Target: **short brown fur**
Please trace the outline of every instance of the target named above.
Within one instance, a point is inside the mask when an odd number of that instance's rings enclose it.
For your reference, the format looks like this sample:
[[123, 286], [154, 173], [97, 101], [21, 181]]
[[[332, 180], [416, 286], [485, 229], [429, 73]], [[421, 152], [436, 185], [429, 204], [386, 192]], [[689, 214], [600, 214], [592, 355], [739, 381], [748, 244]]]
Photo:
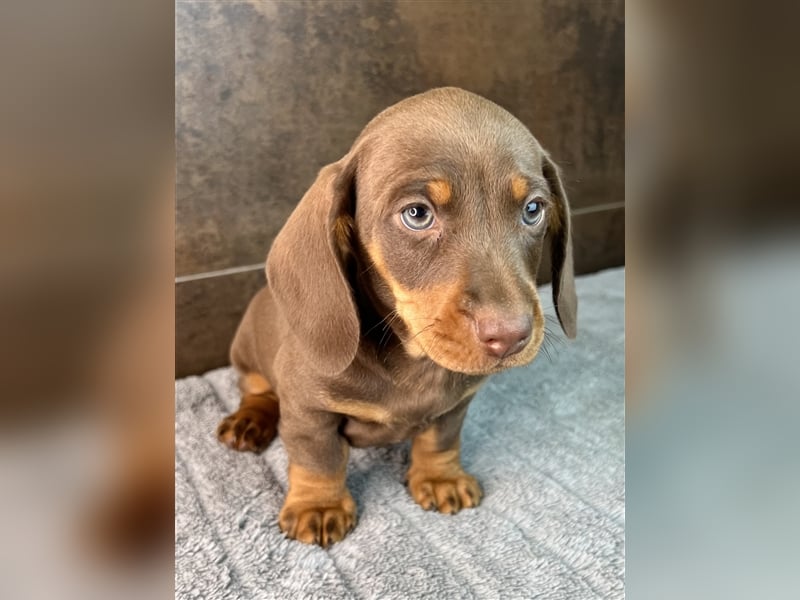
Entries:
[[[405, 100], [375, 116], [342, 159], [323, 168], [276, 238], [267, 259], [268, 286], [257, 293], [245, 313], [232, 345], [230, 359], [241, 375], [242, 405], [219, 424], [218, 439], [235, 450], [262, 451], [278, 430], [289, 458], [289, 490], [278, 522], [288, 537], [325, 546], [342, 539], [356, 522], [355, 504], [345, 484], [348, 449], [413, 440], [407, 480], [410, 494], [423, 508], [449, 513], [479, 505], [481, 486], [460, 466], [460, 431], [471, 399], [489, 374], [530, 363], [544, 340], [544, 319], [535, 284], [544, 243], [551, 244], [554, 306], [567, 337], [575, 337], [577, 304], [574, 290], [569, 209], [557, 167], [526, 128], [506, 111], [485, 99], [456, 88], [440, 88]], [[548, 218], [529, 224], [523, 223], [521, 203], [508, 202], [510, 180], [514, 199], [540, 192]], [[514, 333], [515, 346], [496, 351], [494, 332], [528, 322], [530, 334]], [[411, 227], [403, 215], [407, 207], [421, 204], [434, 214], [425, 226]]]

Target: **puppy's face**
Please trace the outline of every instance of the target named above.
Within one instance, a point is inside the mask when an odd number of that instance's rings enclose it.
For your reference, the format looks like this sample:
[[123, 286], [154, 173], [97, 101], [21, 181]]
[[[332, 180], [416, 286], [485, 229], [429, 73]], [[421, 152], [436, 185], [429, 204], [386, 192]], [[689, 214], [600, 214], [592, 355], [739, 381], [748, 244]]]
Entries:
[[528, 363], [535, 357], [544, 337], [544, 319], [535, 283], [547, 231], [561, 226], [565, 207], [553, 186], [554, 168], [529, 131], [506, 111], [479, 97], [462, 92], [454, 97], [447, 93], [412, 98], [393, 107], [374, 120], [355, 144], [359, 154], [355, 190], [355, 238], [367, 268], [363, 276], [381, 309], [411, 355], [428, 358], [447, 369], [470, 374], [487, 374]]

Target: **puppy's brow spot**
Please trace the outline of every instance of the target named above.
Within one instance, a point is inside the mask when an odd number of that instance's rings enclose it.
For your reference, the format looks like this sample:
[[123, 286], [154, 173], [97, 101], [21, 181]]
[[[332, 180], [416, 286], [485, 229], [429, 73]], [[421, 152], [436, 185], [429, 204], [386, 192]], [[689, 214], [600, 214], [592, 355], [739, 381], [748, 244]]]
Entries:
[[452, 198], [452, 189], [450, 183], [445, 180], [441, 179], [431, 181], [426, 185], [426, 189], [431, 200], [436, 205], [441, 206], [449, 203]]
[[520, 176], [516, 176], [512, 178], [511, 187], [512, 185], [512, 195], [513, 199], [517, 202], [522, 202], [526, 198], [528, 194], [529, 188], [527, 180]]

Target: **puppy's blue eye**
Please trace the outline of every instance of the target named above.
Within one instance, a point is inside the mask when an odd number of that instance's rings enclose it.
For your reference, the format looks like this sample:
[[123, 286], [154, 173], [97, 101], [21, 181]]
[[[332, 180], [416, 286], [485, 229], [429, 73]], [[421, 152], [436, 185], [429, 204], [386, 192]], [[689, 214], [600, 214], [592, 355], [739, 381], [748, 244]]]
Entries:
[[544, 205], [539, 196], [527, 201], [523, 209], [522, 219], [525, 224], [530, 226], [538, 224], [542, 219], [544, 212]]
[[401, 219], [406, 227], [415, 231], [420, 231], [430, 228], [433, 224], [435, 219], [432, 211], [424, 205], [420, 204], [414, 204], [405, 208], [401, 213]]

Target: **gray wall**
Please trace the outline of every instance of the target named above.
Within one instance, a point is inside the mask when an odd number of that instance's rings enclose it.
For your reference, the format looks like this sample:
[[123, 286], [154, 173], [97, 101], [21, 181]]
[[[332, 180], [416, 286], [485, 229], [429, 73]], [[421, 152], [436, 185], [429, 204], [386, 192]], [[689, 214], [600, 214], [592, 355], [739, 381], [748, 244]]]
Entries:
[[258, 2], [179, 0], [176, 5], [176, 131], [177, 139], [176, 324], [176, 376], [183, 376], [227, 364], [227, 347], [249, 298], [265, 282], [260, 266], [275, 234], [322, 166], [341, 157], [370, 118], [387, 106], [407, 96], [441, 85], [455, 85], [476, 92], [502, 105], [524, 122], [561, 165], [573, 210], [576, 272], [585, 273], [624, 263], [624, 4], [622, 0], [584, 2], [563, 0], [487, 2]]

